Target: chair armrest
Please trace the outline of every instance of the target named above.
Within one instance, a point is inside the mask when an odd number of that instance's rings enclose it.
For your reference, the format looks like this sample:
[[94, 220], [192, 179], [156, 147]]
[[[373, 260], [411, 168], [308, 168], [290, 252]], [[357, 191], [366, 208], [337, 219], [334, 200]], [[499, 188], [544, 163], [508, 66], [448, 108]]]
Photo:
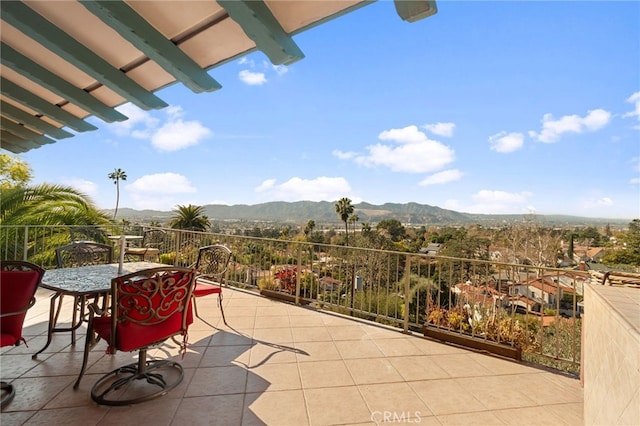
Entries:
[[27, 312], [30, 308], [34, 306], [36, 302], [36, 300], [35, 296], [31, 298], [29, 303], [27, 307], [21, 310], [12, 312], [8, 312], [1, 314], [0, 313], [0, 318], [18, 315]]

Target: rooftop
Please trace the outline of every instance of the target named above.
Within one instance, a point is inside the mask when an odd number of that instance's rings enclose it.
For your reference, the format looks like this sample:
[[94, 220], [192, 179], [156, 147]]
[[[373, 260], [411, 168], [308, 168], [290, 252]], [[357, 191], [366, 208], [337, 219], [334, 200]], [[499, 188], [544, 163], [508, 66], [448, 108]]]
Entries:
[[[410, 335], [373, 323], [272, 300], [242, 290], [224, 289], [225, 313], [229, 327], [222, 323], [216, 297], [199, 298], [199, 310], [210, 324], [197, 319], [190, 328], [188, 352], [180, 362], [185, 368], [185, 378], [180, 385], [159, 399], [128, 407], [105, 407], [96, 405], [90, 398], [90, 389], [101, 375], [131, 361], [138, 353], [103, 354], [106, 346], [102, 341], [93, 349], [86, 374], [77, 392], [72, 389], [82, 360], [83, 330], [79, 333], [80, 341], [72, 348], [68, 334], [57, 334], [48, 349], [34, 361], [30, 356], [45, 344], [50, 292], [40, 288], [37, 303], [28, 313], [24, 331], [28, 346], [2, 348], [1, 377], [13, 382], [17, 389], [16, 399], [0, 414], [1, 425], [65, 424], [70, 425], [142, 424], [309, 425], [408, 423], [433, 424], [526, 424], [583, 425], [583, 391], [579, 380], [531, 366], [429, 340], [418, 334]], [[152, 352], [151, 356], [181, 359], [176, 344], [169, 342]]]

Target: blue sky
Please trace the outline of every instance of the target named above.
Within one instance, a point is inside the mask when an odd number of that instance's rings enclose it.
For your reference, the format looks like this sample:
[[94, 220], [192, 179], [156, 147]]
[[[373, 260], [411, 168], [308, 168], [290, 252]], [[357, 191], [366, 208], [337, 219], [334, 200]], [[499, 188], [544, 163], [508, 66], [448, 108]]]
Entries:
[[89, 119], [100, 128], [20, 155], [34, 170], [34, 183], [71, 184], [89, 195], [100, 208], [115, 208], [116, 188], [106, 175], [120, 167], [129, 176], [121, 185], [120, 207], [165, 210], [188, 204], [256, 204], [270, 201], [335, 200], [345, 197], [374, 204], [416, 202], [464, 212], [498, 214], [557, 214], [626, 219], [640, 218], [640, 2], [486, 2], [438, 1], [438, 14], [411, 24], [400, 20], [391, 1], [380, 1], [293, 37], [306, 57], [288, 67], [273, 67], [260, 51], [208, 71], [224, 88], [213, 93], [195, 94], [178, 84], [157, 92], [171, 107], [148, 113], [128, 104], [118, 107], [130, 120], [115, 124]]

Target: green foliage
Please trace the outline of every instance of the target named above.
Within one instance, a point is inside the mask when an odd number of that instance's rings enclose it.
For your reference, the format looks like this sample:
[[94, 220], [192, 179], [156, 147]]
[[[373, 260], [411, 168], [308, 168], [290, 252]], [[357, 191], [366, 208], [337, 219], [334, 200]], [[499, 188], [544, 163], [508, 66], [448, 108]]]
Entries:
[[607, 250], [600, 260], [607, 265], [623, 264], [627, 265], [640, 266], [640, 219], [634, 219], [629, 225], [627, 232], [622, 235], [619, 240], [619, 247]]
[[336, 202], [335, 207], [336, 212], [345, 225], [345, 245], [349, 245], [348, 242], [348, 222], [349, 218], [354, 211], [354, 207], [352, 203], [351, 199], [345, 197], [340, 199]]
[[190, 204], [186, 206], [182, 205], [178, 205], [174, 211], [174, 215], [169, 222], [169, 226], [174, 229], [181, 229], [197, 231], [207, 231], [210, 225], [209, 221], [206, 215], [204, 215], [204, 208], [201, 206], [196, 206]]
[[31, 168], [28, 164], [17, 157], [6, 154], [0, 154], [0, 189], [4, 190], [14, 187], [21, 187], [26, 185], [32, 180], [32, 172]]
[[376, 230], [381, 233], [386, 233], [390, 239], [394, 242], [398, 242], [402, 240], [406, 235], [406, 231], [404, 227], [400, 221], [396, 219], [385, 219], [378, 223]]

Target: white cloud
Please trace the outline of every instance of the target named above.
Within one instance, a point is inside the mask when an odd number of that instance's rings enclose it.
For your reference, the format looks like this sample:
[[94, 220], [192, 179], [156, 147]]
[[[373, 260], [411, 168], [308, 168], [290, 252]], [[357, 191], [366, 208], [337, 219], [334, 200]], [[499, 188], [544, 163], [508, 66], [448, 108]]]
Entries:
[[490, 149], [500, 153], [507, 153], [515, 151], [521, 149], [524, 143], [524, 135], [521, 133], [514, 133], [516, 132], [508, 133], [503, 131], [489, 137]]
[[240, 80], [246, 84], [251, 85], [261, 85], [266, 84], [267, 80], [264, 73], [258, 72], [254, 72], [247, 70], [241, 70], [238, 75]]
[[163, 210], [170, 209], [174, 206], [181, 203], [187, 203], [180, 198], [184, 194], [192, 194], [197, 192], [188, 179], [184, 176], [176, 173], [168, 172], [162, 173], [146, 175], [139, 178], [124, 187], [133, 203], [132, 208], [141, 209], [158, 209]]
[[[109, 129], [119, 136], [131, 135], [131, 136], [142, 139], [148, 137], [148, 130], [156, 127], [159, 123], [159, 119], [155, 118], [148, 112], [143, 110], [131, 103], [127, 103], [115, 108], [121, 113], [128, 117], [128, 119], [122, 122], [109, 123]], [[135, 128], [141, 125], [143, 129]]]
[[332, 150], [332, 155], [340, 159], [345, 160], [353, 158], [358, 155], [356, 153], [352, 151], [348, 152], [344, 152], [339, 150]]
[[441, 168], [452, 162], [455, 156], [452, 149], [441, 143], [430, 139], [414, 125], [399, 129], [393, 129], [381, 132], [378, 138], [383, 141], [393, 141], [401, 146], [378, 144], [368, 146], [369, 155], [356, 157], [355, 161], [359, 164], [367, 166], [385, 166], [395, 172], [418, 173], [430, 172]]
[[210, 130], [197, 121], [186, 121], [182, 119], [184, 113], [182, 107], [175, 105], [170, 106], [161, 111], [167, 116], [164, 123], [159, 119], [131, 104], [127, 104], [118, 108], [122, 113], [130, 117], [130, 120], [113, 125], [109, 128], [120, 136], [128, 135], [138, 139], [150, 140], [152, 145], [160, 151], [175, 151], [196, 145], [203, 139], [211, 134]]
[[504, 214], [526, 212], [530, 212], [535, 209], [527, 203], [532, 194], [528, 192], [513, 193], [495, 190], [482, 190], [471, 196], [475, 203], [469, 208], [469, 212], [475, 213], [492, 214]]
[[564, 116], [557, 120], [554, 120], [552, 115], [548, 113], [543, 116], [542, 123], [542, 128], [540, 132], [530, 131], [529, 135], [541, 142], [546, 143], [552, 143], [557, 141], [563, 133], [581, 133], [584, 131], [595, 131], [600, 129], [607, 125], [611, 119], [611, 113], [602, 109], [597, 109], [588, 112], [586, 116], [582, 117], [575, 115], [570, 115]]
[[86, 195], [93, 198], [97, 193], [98, 189], [98, 185], [91, 181], [85, 179], [79, 178], [63, 178], [60, 182], [64, 185], [70, 186]]
[[612, 206], [614, 203], [612, 199], [608, 197], [603, 197], [599, 198], [589, 199], [584, 202], [583, 207], [586, 209], [590, 209], [604, 207]]
[[151, 138], [151, 142], [154, 147], [161, 151], [175, 151], [186, 148], [190, 146], [197, 145], [203, 139], [211, 134], [210, 130], [197, 121], [184, 121], [180, 118], [166, 123], [155, 132]]
[[455, 128], [455, 124], [450, 122], [440, 122], [431, 124], [426, 124], [422, 127], [428, 130], [432, 133], [439, 136], [448, 137], [452, 137]]
[[640, 91], [632, 94], [626, 101], [626, 102], [634, 104], [635, 107], [634, 110], [624, 114], [623, 117], [633, 117], [635, 116], [640, 122]]
[[288, 71], [289, 70], [287, 66], [281, 65], [273, 65], [273, 70], [279, 75], [283, 75], [287, 73]]
[[354, 197], [350, 196], [351, 188], [347, 180], [341, 177], [328, 177], [323, 176], [313, 179], [304, 179], [297, 177], [293, 177], [286, 182], [277, 185], [275, 179], [266, 180], [254, 190], [263, 194], [266, 199], [281, 201], [299, 201], [303, 200], [314, 201], [332, 201], [347, 196], [354, 199]]
[[640, 184], [640, 177], [636, 177], [638, 178], [632, 178], [629, 183], [632, 185], [636, 185]]
[[426, 178], [419, 183], [420, 186], [425, 186], [437, 184], [442, 184], [454, 181], [460, 180], [464, 174], [460, 171], [456, 169], [448, 170], [436, 173]]

